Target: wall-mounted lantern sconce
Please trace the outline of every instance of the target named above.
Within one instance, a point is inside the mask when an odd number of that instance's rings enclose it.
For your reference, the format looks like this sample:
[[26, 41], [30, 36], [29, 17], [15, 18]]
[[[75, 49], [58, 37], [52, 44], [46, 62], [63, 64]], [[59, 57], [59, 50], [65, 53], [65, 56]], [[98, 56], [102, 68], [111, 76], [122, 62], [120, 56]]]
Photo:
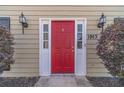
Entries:
[[100, 16], [99, 21], [97, 26], [98, 28], [102, 28], [102, 32], [104, 27], [104, 26], [106, 22], [106, 17], [102, 12], [101, 18]]
[[26, 18], [22, 12], [21, 15], [19, 17], [19, 21], [22, 25], [22, 32], [24, 35], [24, 28], [27, 28], [28, 26], [28, 24]]

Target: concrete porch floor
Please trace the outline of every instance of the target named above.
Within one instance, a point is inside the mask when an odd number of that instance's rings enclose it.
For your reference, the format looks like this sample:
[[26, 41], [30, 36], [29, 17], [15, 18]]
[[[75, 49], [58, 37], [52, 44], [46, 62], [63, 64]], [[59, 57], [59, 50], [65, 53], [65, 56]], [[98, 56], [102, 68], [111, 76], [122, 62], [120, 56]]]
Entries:
[[92, 86], [86, 78], [86, 77], [79, 76], [69, 75], [52, 75], [48, 77], [40, 77], [39, 81], [35, 84], [35, 87], [92, 87]]

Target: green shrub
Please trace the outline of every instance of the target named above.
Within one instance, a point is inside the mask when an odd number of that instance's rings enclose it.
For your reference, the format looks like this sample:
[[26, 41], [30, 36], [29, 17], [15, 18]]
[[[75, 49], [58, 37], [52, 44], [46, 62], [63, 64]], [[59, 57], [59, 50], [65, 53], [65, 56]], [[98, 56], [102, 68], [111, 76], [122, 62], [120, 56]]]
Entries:
[[11, 46], [14, 44], [13, 41], [14, 38], [12, 37], [10, 31], [8, 31], [4, 28], [1, 26], [0, 27], [0, 72], [1, 74], [4, 70], [8, 70], [10, 66], [10, 64], [14, 62], [13, 56], [14, 52], [14, 48]]
[[98, 44], [96, 48], [97, 52], [97, 53], [99, 56], [103, 61], [103, 63], [110, 73], [114, 76], [121, 76], [119, 75], [123, 76], [123, 71], [121, 71], [121, 64], [123, 64], [124, 62], [124, 45], [123, 47], [124, 43], [124, 30], [122, 26], [120, 25], [122, 24], [117, 23], [119, 24], [114, 24], [105, 28], [106, 29], [102, 32], [101, 32], [100, 36], [101, 35], [98, 41]]

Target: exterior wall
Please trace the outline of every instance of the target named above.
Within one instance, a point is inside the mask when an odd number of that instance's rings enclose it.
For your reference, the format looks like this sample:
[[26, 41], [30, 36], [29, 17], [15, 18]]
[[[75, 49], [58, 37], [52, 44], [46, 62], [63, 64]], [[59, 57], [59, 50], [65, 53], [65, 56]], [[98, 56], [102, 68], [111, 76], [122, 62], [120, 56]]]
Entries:
[[[10, 26], [12, 34], [14, 35], [15, 41], [15, 46], [14, 44], [15, 50], [15, 64], [11, 65], [11, 69], [10, 71], [6, 71], [1, 75], [4, 76], [39, 76], [39, 31], [39, 18], [46, 17], [57, 17], [61, 16], [66, 17], [71, 17], [75, 16], [87, 18], [87, 34], [98, 34], [99, 36], [100, 30], [101, 29], [97, 28], [97, 23], [100, 16], [103, 11], [106, 16], [107, 16], [107, 24], [108, 24], [112, 23], [114, 18], [117, 17], [124, 17], [124, 6], [0, 6], [0, 16], [9, 16], [11, 21], [11, 26]], [[101, 64], [102, 60], [97, 57], [95, 48], [97, 41], [98, 40], [89, 40], [88, 38], [87, 43], [87, 76], [109, 76], [108, 72], [105, 68], [103, 64]], [[18, 20], [18, 18], [21, 13], [22, 11], [27, 18], [28, 20], [29, 27], [25, 29], [25, 33], [23, 36], [21, 26]]]

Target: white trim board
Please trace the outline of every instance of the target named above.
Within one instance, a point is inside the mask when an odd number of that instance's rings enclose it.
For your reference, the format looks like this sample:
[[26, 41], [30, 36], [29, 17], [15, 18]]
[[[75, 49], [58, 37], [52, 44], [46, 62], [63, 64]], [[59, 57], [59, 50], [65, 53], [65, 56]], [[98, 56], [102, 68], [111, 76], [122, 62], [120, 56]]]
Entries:
[[[60, 21], [65, 20], [74, 20], [75, 22], [75, 40], [74, 38], [75, 46], [75, 59], [74, 57], [75, 61], [74, 59], [75, 64], [75, 68], [74, 75], [76, 75], [85, 76], [86, 74], [86, 23], [87, 25], [86, 20], [86, 18], [80, 18], [76, 17], [74, 18], [70, 18], [66, 17], [68, 18], [40, 18], [39, 21], [39, 72], [40, 76], [47, 76], [51, 75], [51, 21], [54, 20], [58, 21], [62, 20]], [[83, 32], [82, 39], [83, 39], [82, 42], [83, 42], [82, 45], [82, 49], [77, 49], [77, 24], [81, 24], [83, 25], [82, 27], [83, 31], [82, 34]], [[48, 24], [48, 31], [49, 29], [48, 37], [49, 35], [48, 40], [48, 49], [44, 49], [43, 46], [43, 24]]]

